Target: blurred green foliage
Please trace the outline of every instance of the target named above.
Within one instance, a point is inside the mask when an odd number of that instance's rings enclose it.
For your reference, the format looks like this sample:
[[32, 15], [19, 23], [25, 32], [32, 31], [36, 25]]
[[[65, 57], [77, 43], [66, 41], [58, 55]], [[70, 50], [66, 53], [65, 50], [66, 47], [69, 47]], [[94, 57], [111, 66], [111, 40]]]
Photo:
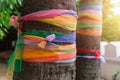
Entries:
[[119, 69], [115, 69], [115, 72], [113, 76], [112, 75], [112, 80], [119, 80], [117, 78], [120, 72], [120, 70]]
[[[102, 36], [102, 40], [105, 41], [109, 41], [107, 42], [112, 41], [120, 41], [120, 14], [117, 14], [113, 11], [116, 5], [120, 3], [114, 4], [109, 1], [111, 0], [103, 0], [103, 21]], [[119, 7], [120, 7], [120, 5], [116, 6]]]
[[7, 32], [7, 31], [9, 27], [8, 22], [9, 24], [9, 20], [11, 15], [15, 15], [18, 16], [20, 11], [20, 8], [22, 4], [22, 0], [0, 0], [0, 39], [4, 39], [3, 38]]

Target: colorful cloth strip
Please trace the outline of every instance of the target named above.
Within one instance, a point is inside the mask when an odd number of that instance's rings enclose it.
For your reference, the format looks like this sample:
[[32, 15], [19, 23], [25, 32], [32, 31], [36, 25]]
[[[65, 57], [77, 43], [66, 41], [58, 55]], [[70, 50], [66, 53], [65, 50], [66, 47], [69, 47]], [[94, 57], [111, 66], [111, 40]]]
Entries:
[[45, 38], [49, 35], [54, 34], [55, 36], [55, 38], [51, 41], [54, 42], [60, 42], [65, 43], [63, 42], [68, 43], [75, 43], [76, 39], [76, 31], [71, 33], [72, 34], [65, 34], [57, 32], [45, 31], [40, 31], [42, 30], [38, 31], [33, 30], [25, 32], [24, 31], [23, 35], [28, 35], [39, 36], [40, 38], [40, 36], [44, 38]]
[[103, 28], [102, 27], [102, 25], [94, 24], [88, 22], [88, 23], [83, 22], [79, 22], [77, 23], [78, 27], [77, 26], [78, 30], [80, 28], [87, 28], [94, 29], [92, 28], [97, 29]]
[[91, 2], [98, 2], [96, 3], [101, 2], [103, 1], [101, 0], [82, 0], [79, 2], [87, 2], [85, 1], [89, 2], [93, 1]]
[[89, 9], [102, 10], [102, 5], [101, 7], [102, 3], [101, 1], [101, 3], [99, 2], [95, 3], [97, 2], [84, 2], [80, 3], [79, 11], [85, 9]]
[[77, 48], [77, 52], [90, 53], [95, 53], [95, 56], [98, 57], [100, 56], [99, 52], [100, 54], [100, 50], [95, 50], [84, 48]]
[[[80, 34], [92, 36], [100, 36], [101, 35], [102, 23], [102, 1], [95, 1], [97, 0], [93, 1], [85, 0], [84, 1], [80, 1], [80, 4], [78, 12], [78, 24], [77, 22], [78, 28], [77, 26], [78, 30], [77, 28], [77, 34]], [[94, 33], [92, 32], [93, 30], [94, 28]], [[86, 30], [87, 28], [87, 32]], [[88, 30], [89, 28], [89, 32]], [[91, 29], [91, 33], [90, 31]], [[98, 34], [95, 34], [96, 33]]]
[[86, 53], [93, 53], [95, 55], [93, 56], [87, 56], [79, 55], [76, 57], [81, 58], [85, 58], [92, 59], [96, 58], [97, 59], [102, 59], [100, 60], [104, 63], [106, 63], [106, 61], [104, 57], [100, 55], [100, 50], [95, 50], [83, 48], [77, 48], [77, 52], [79, 53], [83, 53], [81, 52]]
[[82, 29], [78, 29], [77, 32], [78, 34], [85, 35], [96, 36], [100, 36], [102, 33], [102, 31], [98, 29], [93, 29], [85, 28], [87, 29], [80, 28]]
[[[8, 74], [9, 80], [11, 80], [14, 71], [17, 72], [21, 72], [22, 64], [22, 60], [30, 62], [48, 62], [61, 63], [65, 63], [74, 62], [76, 58], [76, 43], [75, 45], [76, 37], [76, 31], [77, 16], [76, 12], [75, 12], [71, 10], [60, 10], [62, 9], [54, 10], [56, 9], [52, 10], [41, 11], [29, 14], [19, 18], [12, 16], [11, 20], [9, 24], [12, 26], [18, 26], [19, 30], [18, 31], [18, 37], [16, 45], [15, 50], [10, 58], [8, 62]], [[19, 24], [17, 21], [23, 22], [26, 21], [38, 21], [53, 25], [57, 26], [55, 27], [60, 27], [67, 30], [72, 31], [72, 33], [68, 34], [64, 34], [59, 32], [45, 31], [41, 31], [30, 30], [26, 32], [22, 32], [22, 27], [25, 27], [20, 25], [22, 25], [23, 24]], [[69, 44], [60, 45], [56, 44], [59, 43], [67, 43]]]
[[64, 29], [72, 31], [76, 30], [76, 25], [77, 21], [76, 20], [77, 16], [76, 12], [75, 12], [71, 10], [46, 10], [48, 11], [37, 12], [29, 14], [20, 18], [20, 21], [38, 21], [53, 25], [60, 27]]
[[100, 59], [101, 61], [101, 62], [105, 64], [106, 62], [105, 58], [102, 56], [97, 57], [95, 56], [79, 56], [78, 54], [77, 58], [81, 58], [94, 59]]

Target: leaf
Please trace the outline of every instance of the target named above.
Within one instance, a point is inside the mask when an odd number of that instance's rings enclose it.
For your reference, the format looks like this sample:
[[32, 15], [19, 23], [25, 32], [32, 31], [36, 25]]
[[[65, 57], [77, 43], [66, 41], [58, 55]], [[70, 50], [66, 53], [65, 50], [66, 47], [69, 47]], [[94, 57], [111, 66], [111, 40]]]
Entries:
[[0, 29], [0, 39], [4, 39], [3, 38], [5, 35], [4, 31]]
[[19, 11], [21, 10], [19, 10], [22, 4], [22, 0], [0, 0], [0, 39], [4, 38], [2, 37], [5, 36], [5, 32], [6, 33], [8, 28], [9, 28], [8, 24], [9, 22], [10, 16], [13, 14], [17, 16], [18, 16], [20, 12]]

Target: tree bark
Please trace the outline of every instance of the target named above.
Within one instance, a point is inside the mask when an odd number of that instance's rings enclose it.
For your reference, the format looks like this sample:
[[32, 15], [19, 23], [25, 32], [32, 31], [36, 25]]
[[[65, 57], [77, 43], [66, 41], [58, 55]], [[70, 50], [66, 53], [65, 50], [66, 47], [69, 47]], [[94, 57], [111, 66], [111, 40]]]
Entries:
[[[76, 67], [75, 66], [75, 62], [69, 63], [48, 63], [42, 62], [36, 63], [23, 61], [22, 70], [22, 72], [18, 73], [15, 72], [14, 75], [13, 80], [75, 80], [75, 71]], [[27, 1], [29, 0], [23, 0], [22, 16], [41, 10], [59, 9], [65, 9], [72, 10], [76, 10], [76, 0], [66, 0], [68, 1], [64, 0], [33, 0]], [[47, 30], [59, 32], [64, 33], [71, 33], [71, 31], [69, 31], [56, 27], [55, 26], [46, 24], [41, 22], [33, 21], [28, 21], [23, 23], [23, 32], [26, 31], [35, 29], [33, 30]], [[59, 43], [62, 44], [64, 43]]]
[[[95, 59], [81, 58], [77, 58], [76, 65], [77, 69], [76, 70], [76, 80], [100, 80], [100, 59], [94, 58]], [[92, 50], [99, 50], [100, 48], [101, 35], [99, 34], [100, 35], [94, 34], [87, 34], [87, 30], [84, 34], [84, 32], [77, 33], [77, 48], [82, 48]], [[91, 15], [92, 14], [97, 15], [97, 14], [93, 12], [94, 13], [91, 13], [87, 12], [87, 9], [85, 12], [85, 9], [86, 9], [89, 7], [85, 8], [87, 6], [89, 6], [90, 3], [92, 3], [96, 2], [101, 3], [101, 0], [80, 0], [80, 4], [83, 4], [84, 2], [87, 3], [86, 5], [82, 6], [81, 5], [79, 6], [78, 15], [81, 14], [86, 14], [86, 13]], [[82, 56], [95, 56], [95, 52], [84, 52], [84, 51], [82, 52], [78, 51], [77, 55]], [[91, 31], [92, 32], [92, 30], [89, 26], [84, 26], [87, 28], [83, 28], [81, 27], [80, 29], [81, 31], [87, 29], [89, 29], [90, 33]], [[83, 21], [85, 20], [81, 18], [81, 21], [80, 18], [79, 20], [80, 15], [78, 18], [78, 24], [80, 21], [82, 22]], [[87, 19], [93, 20], [92, 19], [92, 18], [87, 17]], [[100, 33], [101, 29], [101, 28], [98, 29]], [[84, 22], [88, 23], [90, 22], [86, 21]], [[102, 12], [98, 10], [101, 14]], [[91, 10], [95, 10], [93, 9], [95, 8], [91, 9]], [[81, 24], [78, 26], [82, 26]], [[101, 16], [100, 16], [101, 18], [103, 17]], [[83, 7], [84, 9], [82, 9]], [[84, 17], [86, 17], [85, 15]], [[91, 30], [90, 32], [90, 28]], [[89, 9], [90, 11], [90, 8]], [[79, 28], [78, 29], [79, 31]]]

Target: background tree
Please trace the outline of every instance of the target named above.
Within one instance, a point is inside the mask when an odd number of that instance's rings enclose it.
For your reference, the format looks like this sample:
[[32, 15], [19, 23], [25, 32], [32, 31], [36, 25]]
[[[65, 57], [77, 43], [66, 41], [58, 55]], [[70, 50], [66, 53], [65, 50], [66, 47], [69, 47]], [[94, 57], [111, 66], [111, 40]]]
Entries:
[[[33, 63], [35, 62], [29, 62], [23, 61], [22, 70], [22, 72], [18, 73], [16, 73], [15, 71], [13, 80], [75, 80], [75, 62], [67, 63], [60, 63], [62, 64], [56, 63], [50, 63], [42, 62], [44, 63], [39, 62]], [[22, 16], [27, 15], [27, 14], [35, 12], [39, 10], [44, 10], [57, 9], [61, 9], [76, 10], [76, 0], [67, 0], [69, 1], [63, 0], [33, 0], [27, 1], [29, 0], [23, 0]], [[71, 33], [71, 31], [64, 30], [60, 28], [56, 27], [52, 25], [46, 24], [41, 22], [33, 21], [26, 21], [28, 22], [24, 22], [23, 27], [24, 25], [23, 30], [23, 32], [26, 31], [35, 29], [33, 30], [46, 30], [58, 32], [64, 33], [68, 34], [66, 33]], [[63, 44], [65, 43], [61, 43], [59, 44]]]
[[100, 80], [100, 59], [97, 59], [100, 57], [99, 53], [101, 37], [102, 18], [102, 0], [81, 0], [79, 1], [78, 14], [78, 21], [77, 38], [77, 53], [78, 57], [76, 63], [77, 68], [76, 73], [77, 73], [76, 76], [76, 80]]

